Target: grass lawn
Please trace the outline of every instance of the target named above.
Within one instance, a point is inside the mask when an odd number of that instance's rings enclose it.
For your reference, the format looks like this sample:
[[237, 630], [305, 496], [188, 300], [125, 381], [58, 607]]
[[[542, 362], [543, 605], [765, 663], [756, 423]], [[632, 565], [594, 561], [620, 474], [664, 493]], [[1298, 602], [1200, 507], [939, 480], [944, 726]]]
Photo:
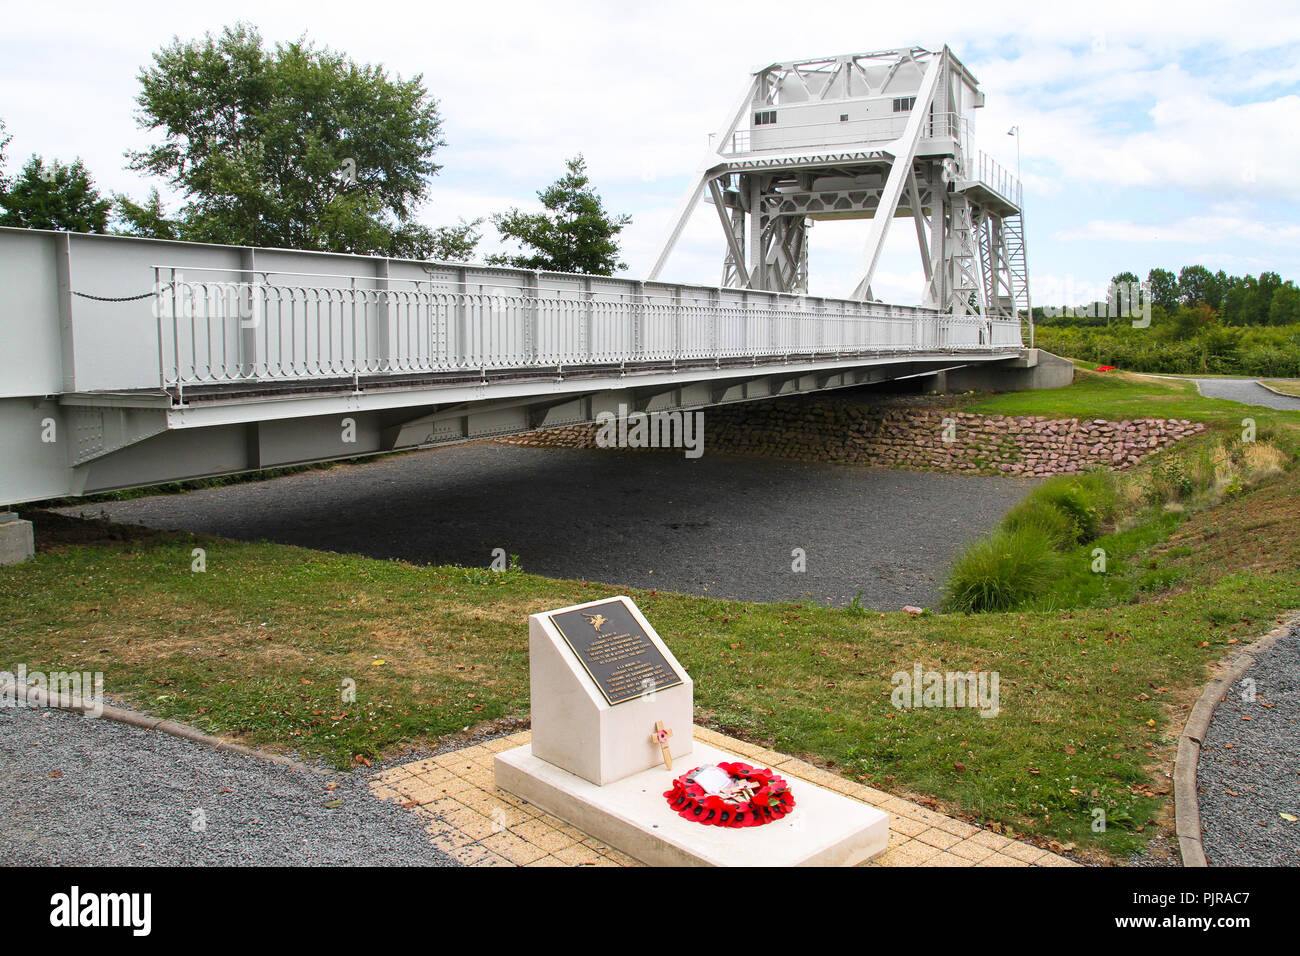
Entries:
[[1300, 397], [1300, 380], [1288, 379], [1281, 380], [1263, 380], [1262, 383], [1276, 391], [1287, 395]]
[[[1299, 468], [1139, 542], [1137, 562], [1178, 582], [1172, 590], [1139, 591], [1134, 602], [1056, 612], [914, 616], [791, 604], [750, 604], [647, 591], [630, 591], [696, 680], [697, 718], [703, 723], [805, 758], [889, 791], [930, 797], [932, 804], [979, 821], [1124, 858], [1171, 818], [1169, 771], [1178, 733], [1210, 665], [1236, 644], [1263, 633], [1300, 602], [1300, 481]], [[527, 613], [618, 593], [605, 585], [451, 567], [428, 568], [265, 543], [244, 543], [69, 520], [37, 512], [38, 558], [26, 565], [0, 568], [0, 669], [103, 671], [107, 692], [146, 710], [259, 745], [290, 749], [343, 766], [433, 742], [485, 721], [528, 716]], [[1190, 383], [1086, 373], [1068, 390], [980, 398], [970, 408], [1004, 413], [1114, 418], [1181, 417], [1210, 421], [1216, 432], [1237, 432], [1245, 414], [1294, 451], [1300, 415], [1201, 398]], [[926, 670], [999, 672], [1001, 714], [988, 720], [973, 709], [894, 710], [889, 677], [918, 663]], [[206, 573], [190, 571], [194, 547], [206, 548]], [[1091, 833], [1094, 807], [1107, 811], [1107, 832]], [[357, 702], [343, 703], [341, 687], [355, 680]]]

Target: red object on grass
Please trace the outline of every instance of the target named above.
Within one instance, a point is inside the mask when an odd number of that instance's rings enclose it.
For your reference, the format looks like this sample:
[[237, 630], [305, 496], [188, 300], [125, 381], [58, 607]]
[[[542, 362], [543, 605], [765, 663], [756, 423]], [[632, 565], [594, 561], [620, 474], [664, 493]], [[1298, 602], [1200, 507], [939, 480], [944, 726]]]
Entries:
[[702, 787], [689, 778], [702, 768], [698, 767], [674, 780], [672, 789], [663, 794], [672, 808], [683, 818], [704, 824], [736, 828], [763, 825], [780, 819], [792, 811], [795, 801], [784, 779], [769, 769], [755, 768], [743, 763], [724, 763], [716, 765], [732, 777], [753, 784], [753, 795], [748, 802], [736, 802], [725, 800], [719, 795], [707, 794]]
[[1106, 365], [1104, 366], [1100, 366], [1096, 368], [1096, 371], [1101, 372], [1105, 372], [1114, 370], [1118, 370], [1113, 366]]

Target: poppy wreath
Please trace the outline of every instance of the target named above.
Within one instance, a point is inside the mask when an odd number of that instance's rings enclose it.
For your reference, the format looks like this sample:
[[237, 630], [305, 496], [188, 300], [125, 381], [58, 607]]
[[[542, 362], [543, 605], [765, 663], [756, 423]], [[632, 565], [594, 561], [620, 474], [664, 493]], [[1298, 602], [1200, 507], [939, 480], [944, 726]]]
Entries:
[[708, 793], [692, 778], [701, 768], [697, 768], [675, 779], [672, 789], [663, 794], [674, 811], [684, 818], [702, 824], [737, 828], [763, 825], [780, 819], [792, 811], [795, 801], [786, 781], [769, 769], [755, 768], [743, 763], [724, 763], [716, 765], [751, 792], [748, 800]]

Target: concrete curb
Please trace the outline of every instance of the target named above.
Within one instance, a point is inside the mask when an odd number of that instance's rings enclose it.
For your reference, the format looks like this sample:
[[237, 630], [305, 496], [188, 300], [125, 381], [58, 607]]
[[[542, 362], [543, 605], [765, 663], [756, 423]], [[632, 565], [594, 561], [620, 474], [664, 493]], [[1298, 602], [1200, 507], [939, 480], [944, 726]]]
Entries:
[[139, 727], [145, 730], [157, 731], [215, 749], [256, 758], [268, 762], [321, 776], [334, 776], [334, 771], [300, 762], [285, 756], [260, 750], [218, 737], [206, 734], [192, 727], [170, 720], [137, 713], [107, 704], [90, 703], [63, 694], [51, 696], [43, 691], [25, 687], [8, 678], [0, 681], [0, 698], [6, 698], [24, 706], [49, 707], [78, 712], [93, 718], [103, 718]]
[[1229, 689], [1255, 662], [1258, 655], [1266, 651], [1300, 622], [1300, 615], [1295, 615], [1218, 665], [1221, 669], [1220, 675], [1207, 683], [1190, 713], [1178, 742], [1173, 774], [1176, 829], [1183, 865], [1187, 867], [1205, 867], [1209, 865], [1202, 846], [1202, 826], [1197, 793], [1197, 767], [1202, 744], [1217, 706]]
[[1265, 381], [1259, 380], [1255, 380], [1254, 383], [1267, 390], [1281, 397], [1293, 399], [1297, 399], [1297, 396], [1279, 390], [1265, 383]]

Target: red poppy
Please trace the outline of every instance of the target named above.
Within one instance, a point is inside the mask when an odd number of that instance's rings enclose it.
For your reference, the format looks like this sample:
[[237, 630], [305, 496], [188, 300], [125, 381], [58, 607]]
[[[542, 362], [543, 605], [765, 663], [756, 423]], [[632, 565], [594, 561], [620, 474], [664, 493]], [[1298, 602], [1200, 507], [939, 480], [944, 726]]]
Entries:
[[663, 794], [674, 811], [686, 819], [705, 824], [737, 828], [762, 825], [780, 819], [792, 811], [795, 801], [785, 780], [769, 769], [755, 768], [740, 762], [717, 764], [737, 782], [746, 784], [751, 794], [748, 800], [725, 799], [718, 794], [707, 794], [700, 785], [694, 782], [694, 775], [702, 768], [698, 767], [674, 780], [672, 789]]

